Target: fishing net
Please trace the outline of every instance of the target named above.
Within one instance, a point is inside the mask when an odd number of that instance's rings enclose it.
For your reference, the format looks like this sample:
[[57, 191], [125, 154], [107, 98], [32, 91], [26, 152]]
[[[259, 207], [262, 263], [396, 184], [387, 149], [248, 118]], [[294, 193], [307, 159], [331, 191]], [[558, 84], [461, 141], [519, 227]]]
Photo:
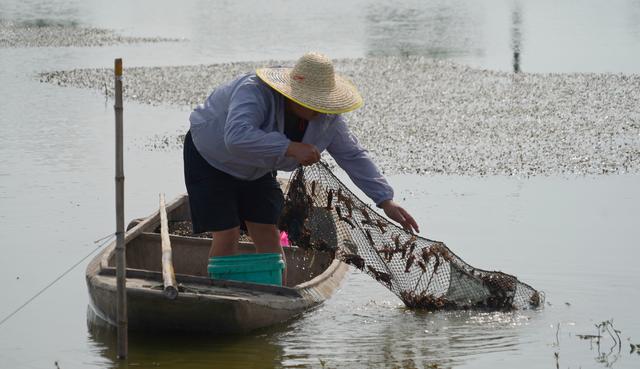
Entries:
[[[375, 212], [349, 190], [329, 169], [323, 162], [297, 169], [289, 181], [285, 204], [280, 220], [279, 228], [287, 231], [291, 242], [298, 247], [334, 251], [337, 258], [368, 274], [400, 298], [407, 307], [435, 310], [482, 308], [496, 310], [505, 310], [535, 308], [541, 306], [543, 298], [542, 294], [513, 276], [505, 273], [474, 268], [452, 252], [444, 243], [417, 236], [401, 228]], [[328, 232], [328, 224], [334, 225]]]

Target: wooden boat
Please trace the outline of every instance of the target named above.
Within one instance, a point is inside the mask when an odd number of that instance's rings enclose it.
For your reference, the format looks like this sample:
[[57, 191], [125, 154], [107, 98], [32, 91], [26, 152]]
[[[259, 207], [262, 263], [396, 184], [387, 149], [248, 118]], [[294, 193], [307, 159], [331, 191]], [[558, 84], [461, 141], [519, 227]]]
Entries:
[[[346, 274], [349, 265], [335, 259], [332, 252], [309, 250], [293, 247], [286, 247], [287, 268], [286, 279], [283, 286], [277, 286], [219, 280], [211, 280], [207, 273], [208, 255], [211, 239], [169, 235], [177, 294], [166, 293], [164, 288], [161, 234], [156, 232], [161, 222], [161, 210], [147, 217], [131, 224], [125, 235], [126, 250], [127, 300], [128, 325], [130, 329], [153, 330], [173, 330], [219, 334], [242, 333], [284, 322], [322, 303], [333, 294]], [[115, 263], [115, 241], [91, 261], [86, 270], [86, 278], [92, 307], [98, 317], [116, 326], [117, 317]], [[191, 220], [187, 195], [183, 195], [165, 206], [168, 222]], [[332, 220], [325, 224], [325, 232], [332, 233], [333, 242], [337, 242], [335, 232], [337, 224]], [[241, 252], [255, 252], [254, 245], [245, 242], [240, 244]]]

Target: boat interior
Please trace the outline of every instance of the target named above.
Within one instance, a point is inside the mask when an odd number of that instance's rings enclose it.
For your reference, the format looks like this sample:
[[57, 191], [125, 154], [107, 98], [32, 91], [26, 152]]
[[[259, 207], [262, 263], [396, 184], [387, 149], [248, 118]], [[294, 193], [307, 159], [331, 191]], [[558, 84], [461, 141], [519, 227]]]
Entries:
[[[127, 270], [147, 271], [158, 273], [162, 273], [162, 259], [161, 236], [158, 230], [160, 222], [158, 213], [140, 221], [134, 221], [129, 225], [127, 234], [136, 231], [137, 235], [133, 237], [127, 237], [126, 252]], [[204, 281], [207, 277], [208, 255], [212, 242], [211, 238], [203, 238], [170, 234], [170, 239], [173, 265], [177, 280], [182, 276], [201, 277]], [[327, 269], [334, 259], [333, 252], [302, 249], [295, 246], [284, 247], [286, 258], [286, 279], [282, 285], [289, 287], [293, 287], [313, 279]], [[167, 213], [168, 223], [190, 221], [190, 215], [188, 198], [184, 195], [181, 199], [167, 206]], [[250, 242], [240, 242], [240, 253], [255, 253], [255, 246]], [[326, 224], [322, 227], [330, 236], [330, 242], [337, 242], [334, 224]], [[115, 268], [115, 251], [107, 259], [107, 265], [108, 269]]]

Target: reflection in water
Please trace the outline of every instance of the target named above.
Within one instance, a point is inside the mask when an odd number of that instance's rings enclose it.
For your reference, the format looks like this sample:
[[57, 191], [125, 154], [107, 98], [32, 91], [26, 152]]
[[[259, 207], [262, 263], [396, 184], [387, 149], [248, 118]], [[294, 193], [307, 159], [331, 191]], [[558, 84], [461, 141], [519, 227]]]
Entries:
[[521, 71], [520, 64], [521, 49], [522, 39], [522, 25], [521, 8], [519, 2], [514, 2], [514, 8], [512, 12], [511, 42], [513, 53], [513, 69], [514, 73], [518, 73]]
[[466, 4], [456, 1], [436, 1], [428, 3], [421, 1], [395, 3], [384, 2], [368, 5], [365, 18], [366, 30], [366, 55], [371, 56], [378, 56], [395, 55], [399, 56], [422, 55], [437, 58], [444, 58], [477, 53], [479, 42], [478, 36], [477, 14], [473, 14], [475, 9], [473, 4]]
[[[378, 367], [382, 364], [387, 367], [400, 366], [423, 368], [431, 366], [446, 367], [462, 364], [474, 356], [495, 352], [519, 351], [526, 342], [534, 340], [526, 334], [530, 320], [538, 314], [534, 311], [524, 311], [505, 313], [492, 313], [473, 311], [427, 313], [408, 310], [396, 302], [383, 302], [390, 296], [380, 287], [380, 292], [372, 288], [367, 275], [353, 274], [345, 284], [340, 297], [330, 300], [322, 309], [306, 315], [303, 319], [292, 323], [290, 330], [281, 334], [278, 340], [284, 351], [283, 366], [288, 367], [317, 364], [321, 359], [327, 362], [327, 367]], [[350, 297], [364, 292], [369, 295], [370, 301], [348, 301]]]
[[19, 1], [4, 1], [0, 3], [0, 21], [10, 21], [20, 23], [26, 26], [77, 26], [82, 15], [86, 15], [87, 13], [82, 1], [72, 0], [47, 1], [45, 2], [36, 0], [23, 0]]
[[[207, 336], [175, 335], [152, 335], [130, 331], [129, 342], [129, 358], [125, 361], [116, 360], [116, 330], [102, 321], [88, 308], [88, 323], [89, 341], [93, 344], [95, 356], [103, 360], [95, 365], [122, 368], [130, 366], [161, 366], [165, 368], [205, 368], [215, 364], [223, 368], [318, 367], [322, 361], [328, 367], [373, 367], [398, 365], [402, 367], [449, 367], [464, 363], [475, 356], [495, 352], [517, 351], [528, 339], [524, 328], [537, 313], [532, 311], [502, 313], [473, 311], [428, 313], [408, 310], [398, 304], [384, 301], [388, 294], [380, 287], [381, 295], [370, 289], [372, 301], [355, 303], [344, 299], [332, 300], [321, 308], [304, 315], [299, 319], [285, 325], [246, 336], [216, 338]], [[350, 289], [361, 290], [371, 285], [368, 276], [357, 274], [342, 291], [351, 296]]]
[[103, 360], [95, 365], [112, 368], [149, 367], [178, 368], [185, 369], [218, 367], [223, 368], [266, 368], [277, 367], [282, 357], [282, 349], [276, 344], [272, 343], [274, 335], [282, 327], [267, 331], [259, 331], [253, 335], [243, 336], [228, 336], [219, 338], [202, 335], [184, 334], [147, 334], [135, 331], [129, 332], [129, 357], [125, 360], [117, 360], [117, 332], [115, 327], [109, 325], [96, 316], [92, 309], [88, 307], [87, 317], [88, 337], [94, 348], [94, 353]]
[[411, 360], [420, 367], [436, 364], [446, 367], [465, 361], [467, 357], [484, 353], [516, 350], [519, 343], [517, 332], [512, 329], [508, 329], [510, 325], [520, 323], [525, 317], [516, 314], [498, 313], [461, 312], [428, 314], [408, 311], [397, 315], [386, 324], [381, 336], [386, 338], [384, 342], [384, 351], [391, 357], [397, 359], [390, 362]]
[[635, 37], [636, 41], [640, 41], [640, 1], [634, 1], [629, 4], [629, 8], [626, 12], [627, 16], [627, 21], [629, 32], [629, 34]]

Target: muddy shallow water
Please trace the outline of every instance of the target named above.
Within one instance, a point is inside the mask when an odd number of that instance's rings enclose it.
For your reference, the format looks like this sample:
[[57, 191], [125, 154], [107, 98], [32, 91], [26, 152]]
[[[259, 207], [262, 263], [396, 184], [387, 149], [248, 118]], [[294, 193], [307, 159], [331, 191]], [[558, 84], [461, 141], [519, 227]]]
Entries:
[[[640, 324], [635, 313], [640, 300], [638, 256], [640, 187], [639, 175], [620, 174], [601, 176], [562, 175], [539, 177], [493, 176], [391, 175], [399, 201], [417, 217], [425, 236], [443, 241], [473, 266], [505, 271], [546, 292], [548, 303], [543, 310], [508, 313], [425, 313], [406, 311], [396, 297], [362, 273], [352, 272], [336, 295], [322, 307], [284, 325], [244, 337], [222, 338], [131, 335], [129, 361], [115, 361], [114, 331], [88, 323], [83, 263], [0, 327], [0, 368], [55, 368], [56, 361], [60, 368], [149, 367], [190, 368], [221, 367], [361, 367], [550, 368], [558, 366], [590, 368], [635, 368], [640, 362], [640, 355], [629, 353], [629, 343], [640, 343]], [[123, 57], [126, 66], [184, 65], [294, 58], [307, 49], [318, 48], [337, 58], [395, 55], [423, 55], [505, 72], [513, 71], [514, 49], [519, 50], [519, 69], [528, 72], [593, 72], [638, 73], [640, 25], [638, 2], [544, 2], [492, 1], [480, 4], [472, 1], [413, 1], [392, 7], [384, 2], [350, 3], [327, 1], [304, 6], [282, 0], [272, 3], [241, 1], [214, 5], [195, 1], [176, 7], [170, 2], [131, 2], [63, 1], [52, 3], [32, 0], [2, 2], [0, 16], [5, 20], [62, 19], [132, 37], [186, 38], [191, 41], [86, 47], [0, 48], [0, 210], [0, 239], [4, 255], [0, 260], [0, 280], [5, 288], [0, 304], [0, 320], [96, 247], [94, 241], [114, 231], [113, 102], [97, 91], [39, 83], [38, 74], [47, 71], [111, 67], [114, 57]], [[186, 129], [187, 107], [153, 106], [125, 100], [125, 152], [126, 219], [144, 216], [155, 210], [159, 191], [169, 198], [183, 192], [181, 154], [174, 145], [160, 150], [151, 147], [158, 137], [173, 136]], [[622, 333], [622, 351], [610, 350], [611, 341], [607, 336], [599, 348], [576, 335], [596, 333], [594, 325], [609, 318]], [[274, 47], [247, 47], [257, 43]]]

